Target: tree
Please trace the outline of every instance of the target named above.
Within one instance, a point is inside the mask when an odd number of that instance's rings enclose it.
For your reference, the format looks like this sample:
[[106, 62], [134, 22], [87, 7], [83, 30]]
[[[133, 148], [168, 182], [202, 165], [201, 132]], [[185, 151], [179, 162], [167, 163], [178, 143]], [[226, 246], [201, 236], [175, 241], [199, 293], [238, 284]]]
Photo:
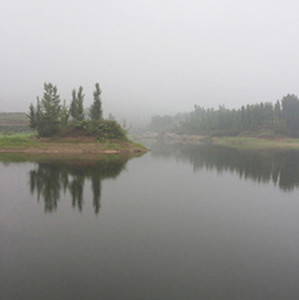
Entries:
[[77, 110], [78, 114], [77, 119], [80, 121], [84, 120], [84, 110], [83, 103], [85, 95], [83, 92], [83, 87], [81, 86], [80, 85], [79, 90], [77, 96]]
[[57, 88], [50, 83], [44, 83], [44, 90], [43, 97], [41, 100], [38, 115], [37, 131], [39, 136], [51, 136], [55, 134], [59, 131], [61, 112], [60, 97], [57, 92]]
[[281, 107], [280, 102], [278, 99], [277, 101], [274, 108], [274, 116], [275, 120], [280, 120], [281, 118]]
[[[37, 104], [35, 108], [31, 103], [28, 115], [31, 129], [36, 129], [39, 137], [49, 137], [57, 135], [63, 136], [79, 134], [122, 139], [126, 138], [126, 135], [117, 122], [112, 120], [108, 121], [103, 119], [102, 102], [100, 97], [101, 91], [99, 83], [96, 83], [94, 93], [93, 91], [94, 100], [90, 110], [90, 120], [84, 120], [84, 106], [83, 108], [84, 95], [82, 86], [79, 87], [78, 94], [74, 88], [72, 94], [72, 100], [69, 110], [65, 101], [62, 105], [59, 94], [58, 96], [57, 88], [50, 83], [45, 83], [43, 96], [41, 100], [37, 97]], [[69, 119], [70, 115], [75, 122], [70, 124]], [[113, 119], [112, 114], [109, 119]]]
[[35, 114], [36, 128], [36, 129], [40, 126], [41, 122], [41, 114], [42, 116], [41, 109], [40, 100], [38, 96], [37, 98], [37, 102]]
[[108, 120], [113, 121], [115, 120], [114, 116], [110, 113], [109, 112], [108, 119]]
[[78, 114], [78, 107], [77, 102], [76, 89], [73, 89], [72, 92], [72, 100], [70, 106], [69, 113], [72, 118], [76, 120], [77, 120]]
[[60, 123], [61, 129], [67, 129], [69, 116], [68, 110], [66, 105], [66, 101], [64, 100], [63, 106], [61, 107], [60, 118]]
[[283, 117], [285, 119], [288, 130], [289, 129], [291, 136], [297, 136], [299, 131], [299, 100], [297, 96], [293, 95], [286, 95], [281, 101], [282, 105]]
[[84, 111], [83, 104], [84, 98], [83, 87], [81, 86], [80, 85], [78, 93], [76, 93], [76, 89], [73, 89], [72, 94], [72, 101], [70, 107], [69, 112], [71, 116], [74, 120], [81, 121], [84, 119]]
[[101, 90], [98, 82], [95, 86], [96, 88], [93, 94], [94, 100], [94, 101], [90, 109], [90, 117], [92, 121], [94, 121], [98, 122], [103, 119], [102, 118], [103, 111], [102, 110], [102, 102], [100, 97], [101, 93]]
[[35, 109], [33, 104], [31, 103], [29, 107], [29, 114], [28, 112], [27, 116], [29, 119], [29, 127], [32, 129], [36, 129], [36, 114]]

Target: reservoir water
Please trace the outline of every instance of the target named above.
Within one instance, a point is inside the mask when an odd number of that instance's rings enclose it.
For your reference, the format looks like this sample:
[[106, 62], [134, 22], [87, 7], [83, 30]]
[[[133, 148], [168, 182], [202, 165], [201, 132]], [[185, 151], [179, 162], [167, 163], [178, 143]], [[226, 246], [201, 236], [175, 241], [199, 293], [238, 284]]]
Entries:
[[31, 300], [40, 299], [131, 299], [146, 300], [205, 299], [252, 300], [299, 299], [299, 152], [255, 152], [218, 148], [209, 146], [167, 145], [153, 144], [150, 152], [141, 157], [129, 159], [124, 158], [89, 160], [41, 160], [37, 162], [0, 156], [0, 299], [6, 300], [25, 299]]

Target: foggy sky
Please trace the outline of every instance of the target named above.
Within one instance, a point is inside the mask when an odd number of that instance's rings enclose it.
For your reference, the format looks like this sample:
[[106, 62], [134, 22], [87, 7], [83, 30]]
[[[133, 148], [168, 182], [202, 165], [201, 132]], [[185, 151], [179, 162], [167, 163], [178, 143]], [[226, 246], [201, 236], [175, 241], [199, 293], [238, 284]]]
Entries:
[[44, 82], [51, 82], [56, 85], [61, 96], [69, 102], [71, 98], [71, 90], [82, 85], [86, 93], [85, 106], [90, 106], [95, 82], [99, 82], [103, 91], [102, 96], [104, 113], [129, 117], [138, 114], [145, 117], [155, 113], [166, 114], [193, 110], [194, 103], [206, 107], [216, 107], [223, 104], [228, 108], [239, 107], [244, 104], [269, 101], [273, 102], [290, 92], [299, 95], [299, 1], [286, 0], [282, 1], [268, 0], [180, 0], [86, 0], [82, 1], [68, 0], [0, 0], [1, 5], [0, 16], [0, 111], [28, 111], [29, 104], [36, 101], [36, 96], [42, 95]]

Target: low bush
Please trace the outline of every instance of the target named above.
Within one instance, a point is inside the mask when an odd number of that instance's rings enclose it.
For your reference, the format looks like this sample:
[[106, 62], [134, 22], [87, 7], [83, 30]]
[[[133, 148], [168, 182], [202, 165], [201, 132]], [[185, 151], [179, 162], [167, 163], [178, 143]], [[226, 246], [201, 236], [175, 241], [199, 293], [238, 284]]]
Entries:
[[116, 121], [108, 120], [95, 121], [91, 120], [83, 120], [81, 121], [76, 121], [72, 122], [66, 127], [61, 128], [58, 135], [63, 137], [70, 136], [72, 137], [81, 136], [97, 137], [99, 141], [107, 139], [118, 139], [123, 140], [127, 139], [126, 133]]
[[99, 135], [106, 138], [113, 139], [126, 139], [126, 133], [116, 121], [110, 120], [104, 120], [100, 122], [98, 126], [99, 131]]

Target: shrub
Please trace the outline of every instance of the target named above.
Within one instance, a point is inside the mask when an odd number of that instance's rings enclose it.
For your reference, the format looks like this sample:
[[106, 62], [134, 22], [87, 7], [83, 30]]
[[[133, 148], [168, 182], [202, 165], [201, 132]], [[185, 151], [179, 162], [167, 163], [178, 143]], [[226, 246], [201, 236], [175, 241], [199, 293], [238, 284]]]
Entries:
[[126, 139], [126, 133], [116, 121], [112, 120], [103, 120], [99, 123], [98, 127], [99, 131], [99, 135], [102, 137], [114, 139]]

